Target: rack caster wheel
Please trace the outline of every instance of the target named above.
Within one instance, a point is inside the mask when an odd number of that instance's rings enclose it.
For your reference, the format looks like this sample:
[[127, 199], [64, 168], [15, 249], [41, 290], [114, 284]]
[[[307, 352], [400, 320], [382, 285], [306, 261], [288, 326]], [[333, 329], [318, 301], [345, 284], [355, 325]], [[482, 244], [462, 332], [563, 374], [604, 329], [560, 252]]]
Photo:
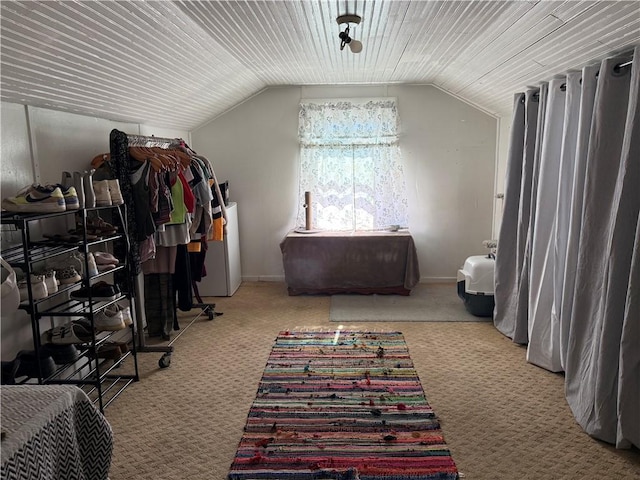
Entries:
[[171, 362], [171, 353], [165, 353], [160, 359], [158, 363], [159, 367], [163, 369], [163, 368], [167, 368], [170, 366]]
[[209, 320], [213, 320], [215, 316], [215, 312], [213, 310], [209, 309], [208, 308], [207, 315], [208, 313], [208, 318]]

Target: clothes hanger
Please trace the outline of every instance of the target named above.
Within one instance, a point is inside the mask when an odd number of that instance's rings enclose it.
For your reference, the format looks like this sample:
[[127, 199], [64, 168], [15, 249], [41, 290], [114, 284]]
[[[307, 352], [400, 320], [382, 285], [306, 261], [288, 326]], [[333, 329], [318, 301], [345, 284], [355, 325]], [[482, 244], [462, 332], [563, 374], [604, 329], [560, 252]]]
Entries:
[[97, 169], [106, 161], [106, 162], [110, 161], [110, 153], [104, 153], [96, 156], [92, 159], [91, 164], [92, 168]]
[[152, 152], [148, 152], [146, 147], [130, 147], [129, 150], [130, 156], [136, 160], [142, 163], [149, 162], [152, 169], [156, 172], [158, 172], [164, 169], [164, 165]]

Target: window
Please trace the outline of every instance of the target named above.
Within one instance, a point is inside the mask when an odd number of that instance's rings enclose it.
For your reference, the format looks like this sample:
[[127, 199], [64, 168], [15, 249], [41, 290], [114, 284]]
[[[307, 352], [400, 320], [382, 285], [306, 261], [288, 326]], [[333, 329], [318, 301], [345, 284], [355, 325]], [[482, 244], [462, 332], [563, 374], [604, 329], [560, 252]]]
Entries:
[[395, 99], [372, 99], [344, 100], [333, 101], [321, 100], [301, 102], [299, 115], [300, 167], [298, 225], [305, 225], [304, 195], [307, 190], [312, 194], [313, 227], [325, 230], [370, 230], [381, 229], [391, 225], [408, 226], [408, 210], [404, 177], [398, 140], [398, 119]]

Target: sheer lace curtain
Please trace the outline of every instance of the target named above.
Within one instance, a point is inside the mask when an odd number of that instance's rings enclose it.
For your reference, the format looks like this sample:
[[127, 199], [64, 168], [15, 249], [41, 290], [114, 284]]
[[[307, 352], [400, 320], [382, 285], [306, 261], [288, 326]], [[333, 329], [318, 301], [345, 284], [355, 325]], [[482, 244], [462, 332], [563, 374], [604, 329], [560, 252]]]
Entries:
[[301, 102], [299, 118], [300, 158], [299, 207], [297, 225], [305, 225], [304, 194], [308, 190], [312, 195], [313, 228], [325, 230], [373, 230], [395, 225], [408, 226], [406, 190], [398, 138], [399, 123], [395, 99], [328, 100], [314, 100]]

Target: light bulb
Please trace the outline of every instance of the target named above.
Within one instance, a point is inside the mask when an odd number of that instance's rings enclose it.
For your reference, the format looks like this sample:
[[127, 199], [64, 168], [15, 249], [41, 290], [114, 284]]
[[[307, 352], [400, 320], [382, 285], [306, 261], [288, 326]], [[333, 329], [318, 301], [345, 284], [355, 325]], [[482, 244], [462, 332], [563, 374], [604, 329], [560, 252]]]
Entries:
[[362, 42], [358, 41], [359, 40], [352, 39], [348, 44], [350, 48], [353, 53], [359, 53], [362, 51], [363, 47]]

